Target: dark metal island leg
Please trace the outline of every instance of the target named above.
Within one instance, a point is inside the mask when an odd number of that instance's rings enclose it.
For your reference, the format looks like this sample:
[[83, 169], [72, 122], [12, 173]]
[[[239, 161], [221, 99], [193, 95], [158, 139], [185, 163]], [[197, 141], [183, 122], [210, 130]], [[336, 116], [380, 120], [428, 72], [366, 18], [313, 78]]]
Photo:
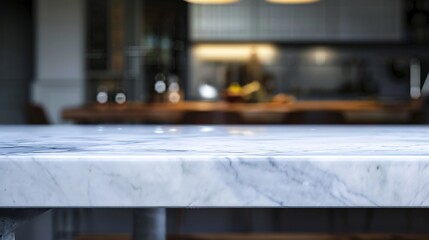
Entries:
[[46, 211], [48, 209], [0, 209], [0, 240], [15, 240], [15, 231], [19, 224], [28, 220]]
[[14, 240], [15, 238], [15, 230], [18, 224], [18, 223], [19, 222], [14, 219], [6, 217], [0, 217], [0, 240]]
[[134, 220], [133, 227], [133, 240], [166, 240], [166, 208], [142, 208], [140, 209], [134, 209], [133, 218], [134, 216], [133, 222]]

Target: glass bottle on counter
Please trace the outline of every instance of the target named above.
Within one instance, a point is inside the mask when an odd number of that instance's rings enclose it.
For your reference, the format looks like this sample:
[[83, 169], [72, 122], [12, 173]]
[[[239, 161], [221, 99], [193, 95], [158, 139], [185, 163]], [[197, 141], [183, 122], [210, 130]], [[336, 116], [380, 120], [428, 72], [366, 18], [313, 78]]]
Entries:
[[125, 91], [121, 89], [120, 89], [116, 91], [115, 98], [115, 103], [120, 104], [125, 104], [127, 101], [127, 97]]
[[96, 98], [96, 102], [99, 104], [106, 104], [108, 102], [109, 98], [108, 93], [108, 89], [106, 87], [100, 86], [97, 90]]
[[156, 75], [155, 76], [154, 90], [154, 94], [153, 101], [156, 102], [163, 102], [164, 98], [167, 88], [166, 77], [164, 73], [159, 73]]
[[170, 74], [168, 80], [168, 81], [167, 102], [175, 104], [181, 102], [183, 99], [183, 92], [181, 89], [178, 76], [174, 74]]

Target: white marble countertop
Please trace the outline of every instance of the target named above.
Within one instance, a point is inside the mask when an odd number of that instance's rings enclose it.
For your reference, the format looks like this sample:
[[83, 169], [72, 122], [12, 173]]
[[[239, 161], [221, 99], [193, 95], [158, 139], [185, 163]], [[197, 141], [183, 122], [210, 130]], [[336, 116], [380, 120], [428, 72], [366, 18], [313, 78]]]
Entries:
[[1, 126], [0, 131], [0, 207], [330, 207], [429, 207], [429, 127], [397, 126], [376, 127], [370, 126], [319, 127], [275, 126], [217, 126], [55, 126], [43, 127]]

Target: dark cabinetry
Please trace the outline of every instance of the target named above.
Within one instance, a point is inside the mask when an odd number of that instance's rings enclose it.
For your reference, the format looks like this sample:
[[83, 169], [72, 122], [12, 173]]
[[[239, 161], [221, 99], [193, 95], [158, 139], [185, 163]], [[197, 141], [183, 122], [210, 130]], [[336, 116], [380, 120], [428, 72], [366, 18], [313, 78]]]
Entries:
[[191, 5], [191, 38], [198, 41], [211, 40], [296, 41], [397, 41], [402, 39], [403, 34], [402, 29], [403, 24], [402, 4], [401, 0], [325, 0], [312, 4], [300, 4], [296, 5], [284, 4], [272, 4], [268, 2], [259, 0], [245, 0], [235, 4], [218, 6], [202, 5]]
[[[153, 100], [153, 87], [155, 76], [161, 74], [167, 75], [174, 74], [179, 80], [186, 79], [187, 44], [188, 28], [187, 5], [184, 1], [170, 0], [87, 0], [87, 51], [88, 97], [91, 102], [94, 98], [95, 94], [100, 87], [109, 91], [125, 90], [130, 100]], [[185, 85], [181, 80], [181, 85]]]

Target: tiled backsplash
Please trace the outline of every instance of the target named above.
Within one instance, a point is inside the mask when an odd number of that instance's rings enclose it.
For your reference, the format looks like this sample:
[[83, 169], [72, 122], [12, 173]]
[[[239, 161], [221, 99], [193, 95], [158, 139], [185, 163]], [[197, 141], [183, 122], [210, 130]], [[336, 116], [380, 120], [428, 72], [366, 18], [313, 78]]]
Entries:
[[[306, 44], [297, 44], [293, 45], [281, 44], [276, 46], [276, 58], [272, 61], [262, 63], [265, 72], [273, 76], [276, 93], [287, 93], [304, 98], [351, 98], [374, 97], [389, 100], [403, 100], [409, 98], [410, 78], [409, 70], [411, 59], [418, 59], [422, 66], [422, 82], [426, 77], [428, 71], [429, 59], [426, 54], [428, 47], [417, 45], [410, 45], [392, 44], [388, 45], [376, 44], [364, 44], [336, 46], [332, 44], [321, 46]], [[190, 79], [190, 97], [195, 100], [200, 98], [197, 88], [201, 83], [206, 82], [213, 83], [220, 91], [224, 86], [224, 71], [229, 66], [245, 65], [245, 62], [240, 63], [228, 61], [204, 61], [193, 55], [191, 50]]]

